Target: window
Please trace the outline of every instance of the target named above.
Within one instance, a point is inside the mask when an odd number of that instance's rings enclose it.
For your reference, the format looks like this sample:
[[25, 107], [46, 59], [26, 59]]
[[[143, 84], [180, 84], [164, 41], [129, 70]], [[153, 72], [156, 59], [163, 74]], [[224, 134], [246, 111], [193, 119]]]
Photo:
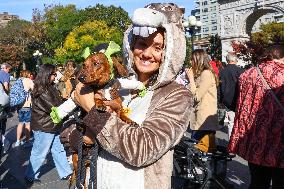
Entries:
[[210, 11], [211, 10], [212, 11], [216, 11], [216, 7], [211, 7]]
[[217, 26], [213, 26], [212, 29], [212, 31], [216, 31], [217, 30]]
[[204, 16], [202, 16], [202, 20], [204, 20], [208, 19], [208, 16], [206, 15]]
[[217, 24], [217, 20], [211, 20], [211, 24]]
[[203, 32], [208, 32], [209, 30], [208, 26], [207, 28], [206, 26], [204, 29], [203, 27]]
[[203, 1], [205, 2], [202, 2], [202, 5], [208, 5], [207, 1]]
[[208, 12], [208, 8], [204, 8], [206, 9], [203, 9], [203, 12]]

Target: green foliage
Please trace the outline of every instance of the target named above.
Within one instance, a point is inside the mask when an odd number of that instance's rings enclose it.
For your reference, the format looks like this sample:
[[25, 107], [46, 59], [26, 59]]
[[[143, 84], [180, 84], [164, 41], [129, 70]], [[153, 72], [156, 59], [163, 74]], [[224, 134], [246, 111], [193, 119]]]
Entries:
[[[81, 51], [87, 46], [92, 46], [102, 42], [106, 42], [112, 40], [121, 45], [122, 43], [123, 33], [130, 22], [127, 12], [120, 7], [110, 6], [109, 7], [98, 4], [94, 7], [90, 7], [81, 10], [77, 9], [75, 5], [68, 5], [64, 6], [59, 4], [60, 5], [46, 5], [42, 12], [37, 9], [33, 9], [32, 22], [20, 20], [11, 21], [6, 27], [0, 29], [0, 43], [1, 49], [0, 62], [9, 62], [17, 67], [25, 62], [29, 69], [34, 70], [36, 62], [33, 56], [34, 50], [38, 50], [43, 54], [42, 59], [43, 63], [64, 63], [68, 59], [73, 59], [78, 61], [82, 61], [80, 57]], [[98, 24], [93, 26], [98, 28], [92, 28], [88, 27], [83, 23], [90, 23], [94, 21]], [[87, 30], [78, 31], [74, 28], [80, 28], [80, 26], [88, 28]]]
[[[30, 48], [37, 40], [37, 33], [32, 23], [27, 21], [21, 20], [14, 20], [9, 22], [6, 26], [0, 29], [0, 39], [1, 51], [0, 62], [9, 62], [15, 69], [19, 69], [19, 67], [23, 62], [27, 63], [31, 61], [32, 59], [32, 53], [30, 53]], [[31, 62], [28, 68], [33, 67]]]
[[190, 57], [192, 53], [192, 48], [191, 37], [187, 37], [186, 35], [186, 55], [184, 65], [184, 67], [191, 67], [190, 61]]
[[107, 43], [111, 40], [115, 42], [120, 45], [122, 44], [122, 33], [118, 31], [115, 27], [108, 27], [106, 23], [102, 21], [95, 21], [91, 22], [87, 22], [81, 26], [75, 28], [67, 35], [66, 39], [62, 48], [57, 48], [55, 51], [55, 57], [57, 62], [63, 64], [70, 59], [74, 60], [79, 63], [83, 61], [82, 55], [83, 51], [86, 47], [93, 47], [101, 43]]
[[263, 46], [264, 47], [271, 45], [269, 44], [274, 44], [283, 43], [284, 41], [284, 23], [278, 23], [275, 22], [267, 24], [262, 24], [260, 28], [262, 30], [259, 32], [253, 33], [251, 37], [251, 39], [254, 44], [258, 44]]
[[[48, 55], [51, 57], [56, 54], [55, 61], [58, 63], [62, 63], [66, 60], [72, 58], [76, 60], [80, 61], [79, 55], [81, 50], [83, 46], [91, 46], [99, 43], [99, 39], [104, 39], [101, 41], [105, 41], [106, 39], [110, 39], [119, 43], [120, 45], [123, 36], [123, 32], [126, 30], [127, 26], [130, 22], [127, 12], [120, 7], [111, 6], [107, 7], [103, 5], [98, 4], [94, 7], [89, 7], [85, 9], [81, 10], [76, 9], [76, 5], [69, 5], [65, 6], [59, 5], [54, 5], [46, 6], [43, 15], [35, 14], [38, 17], [42, 17], [43, 19], [46, 37], [45, 48], [48, 52]], [[77, 28], [90, 21], [102, 21], [106, 24], [107, 28], [117, 28], [112, 30], [113, 34], [106, 33], [106, 36], [101, 36], [105, 34], [104, 28], [97, 28], [95, 33], [91, 33], [88, 31], [94, 31], [91, 29], [75, 37], [69, 32], [74, 32], [74, 28]], [[93, 35], [99, 35], [95, 39]], [[102, 29], [102, 33], [98, 31]], [[107, 36], [111, 34], [111, 38]], [[71, 52], [76, 54], [70, 54]]]
[[65, 6], [61, 5], [51, 5], [49, 6], [45, 6], [44, 14], [43, 16], [44, 20], [44, 24], [46, 35], [48, 39], [48, 40], [45, 47], [49, 50], [53, 50], [59, 47], [62, 47], [64, 41], [66, 37], [73, 28], [83, 23], [80, 16], [79, 11], [77, 10], [75, 5], [69, 5]]
[[215, 36], [211, 36], [209, 40], [210, 44], [208, 50], [207, 50], [209, 55], [210, 55], [212, 60], [216, 61], [220, 61], [221, 63], [222, 59], [222, 46], [220, 36], [219, 37], [217, 33]]
[[262, 59], [265, 52], [265, 49], [269, 46], [273, 44], [283, 44], [284, 42], [284, 23], [277, 23], [273, 22], [273, 23], [264, 24], [260, 26], [261, 31], [259, 32], [253, 33], [250, 41], [242, 42], [236, 43], [238, 42], [232, 42], [232, 46], [235, 52], [237, 52], [239, 58], [248, 63], [254, 64], [255, 65], [259, 63]]
[[83, 12], [82, 10], [83, 19], [87, 21], [101, 20], [105, 22], [109, 27], [116, 27], [120, 32], [124, 32], [127, 28], [131, 21], [126, 11], [120, 7], [116, 7], [112, 5], [107, 7], [101, 4], [96, 4], [96, 6], [86, 8]]

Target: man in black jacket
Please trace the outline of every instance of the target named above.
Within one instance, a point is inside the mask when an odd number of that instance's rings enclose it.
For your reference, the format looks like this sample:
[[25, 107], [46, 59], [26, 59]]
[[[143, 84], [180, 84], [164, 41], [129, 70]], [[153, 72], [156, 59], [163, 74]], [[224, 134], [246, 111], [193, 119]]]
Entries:
[[229, 139], [231, 133], [234, 122], [236, 104], [238, 96], [238, 80], [240, 76], [244, 71], [244, 70], [236, 65], [238, 61], [237, 59], [237, 55], [233, 52], [229, 52], [226, 57], [227, 65], [220, 73], [220, 80], [221, 82], [219, 87], [220, 101], [226, 108], [227, 109], [224, 123], [226, 122], [228, 125], [228, 131]]

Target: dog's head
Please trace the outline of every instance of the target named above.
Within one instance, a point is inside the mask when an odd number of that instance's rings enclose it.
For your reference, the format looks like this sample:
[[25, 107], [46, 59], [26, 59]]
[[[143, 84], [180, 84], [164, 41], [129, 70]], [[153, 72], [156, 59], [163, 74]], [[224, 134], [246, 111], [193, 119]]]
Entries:
[[[106, 85], [111, 78], [112, 72], [111, 67], [105, 54], [100, 52], [99, 52], [89, 56], [84, 62], [82, 69], [78, 78], [81, 83], [88, 85], [94, 85], [100, 87]], [[128, 76], [128, 73], [124, 66], [120, 64], [117, 58], [113, 57], [112, 58], [115, 77], [118, 75], [124, 77]]]
[[102, 86], [106, 84], [110, 79], [111, 75], [111, 69], [106, 56], [102, 53], [96, 53], [91, 55], [84, 61], [82, 69], [78, 79], [79, 79], [79, 81], [85, 84], [90, 85]]

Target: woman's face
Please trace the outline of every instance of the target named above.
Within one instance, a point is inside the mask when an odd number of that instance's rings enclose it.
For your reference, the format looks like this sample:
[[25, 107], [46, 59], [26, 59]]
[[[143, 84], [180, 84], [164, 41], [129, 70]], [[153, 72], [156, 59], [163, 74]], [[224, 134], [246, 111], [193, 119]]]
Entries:
[[138, 76], [140, 81], [145, 82], [149, 79], [151, 75], [157, 71], [159, 69], [164, 51], [164, 39], [163, 32], [159, 31], [157, 31], [146, 38], [140, 37], [139, 36], [134, 45], [133, 53], [134, 57], [134, 63], [136, 67]]
[[55, 80], [55, 78], [57, 75], [55, 71], [55, 69], [51, 74], [50, 78], [50, 82], [53, 83]]

